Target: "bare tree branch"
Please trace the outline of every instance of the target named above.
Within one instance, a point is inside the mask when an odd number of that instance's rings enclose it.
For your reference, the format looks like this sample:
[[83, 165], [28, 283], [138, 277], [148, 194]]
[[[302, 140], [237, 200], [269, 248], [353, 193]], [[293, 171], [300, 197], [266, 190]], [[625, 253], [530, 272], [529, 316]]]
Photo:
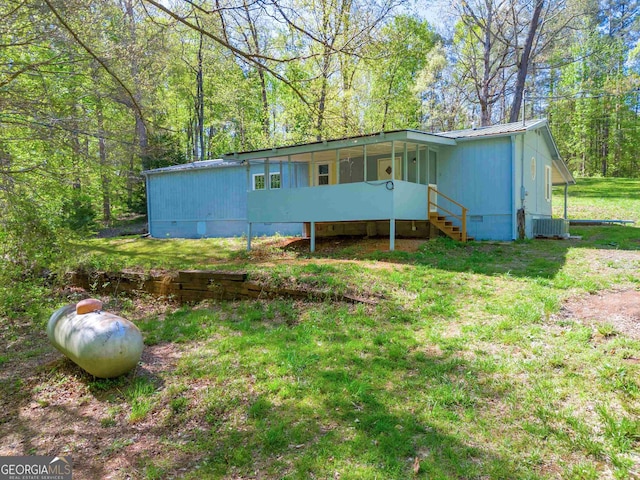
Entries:
[[63, 18], [56, 8], [52, 4], [50, 0], [44, 0], [44, 1], [59, 22], [69, 33], [74, 39], [91, 57], [95, 59], [110, 76], [115, 79], [117, 83], [121, 86], [130, 98], [133, 106], [136, 110], [142, 122], [145, 122], [142, 110], [131, 91], [124, 83], [98, 55], [94, 53], [92, 49], [84, 42], [83, 42], [78, 35]]
[[273, 76], [288, 86], [305, 105], [309, 106], [309, 103], [303, 94], [294, 84], [264, 63], [257, 60], [262, 60], [278, 62], [283, 62], [283, 60], [261, 55], [252, 55], [237, 48], [230, 43], [206, 30], [196, 25], [185, 18], [175, 13], [160, 3], [153, 0], [142, 0], [149, 3], [186, 26], [208, 37], [229, 50], [236, 55], [241, 57], [252, 64], [263, 68]]

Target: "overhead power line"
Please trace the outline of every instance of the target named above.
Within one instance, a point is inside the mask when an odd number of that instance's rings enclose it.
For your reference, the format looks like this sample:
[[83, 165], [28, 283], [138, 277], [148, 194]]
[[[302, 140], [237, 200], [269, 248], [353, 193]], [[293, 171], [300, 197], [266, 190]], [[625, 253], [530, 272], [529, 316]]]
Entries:
[[607, 97], [621, 97], [633, 94], [640, 94], [640, 87], [638, 87], [619, 93], [609, 93], [607, 92], [595, 93], [588, 91], [582, 91], [572, 94], [544, 96], [533, 96], [525, 95], [525, 100], [551, 100], [574, 99], [595, 99]]

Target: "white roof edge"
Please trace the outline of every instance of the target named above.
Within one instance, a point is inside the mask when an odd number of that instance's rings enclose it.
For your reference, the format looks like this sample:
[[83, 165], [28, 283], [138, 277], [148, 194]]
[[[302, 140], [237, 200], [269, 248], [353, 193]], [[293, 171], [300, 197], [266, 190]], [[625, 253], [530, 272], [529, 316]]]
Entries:
[[241, 162], [240, 162], [220, 158], [208, 160], [199, 161], [159, 168], [141, 172], [144, 176], [163, 173], [198, 170], [202, 169], [236, 167], [241, 165]]
[[529, 131], [534, 130], [547, 123], [546, 118], [529, 120], [523, 123], [522, 121], [474, 128], [448, 131], [438, 133], [437, 135], [455, 139], [458, 141], [466, 141], [485, 138], [494, 138], [504, 136], [510, 136], [516, 134], [521, 134]]

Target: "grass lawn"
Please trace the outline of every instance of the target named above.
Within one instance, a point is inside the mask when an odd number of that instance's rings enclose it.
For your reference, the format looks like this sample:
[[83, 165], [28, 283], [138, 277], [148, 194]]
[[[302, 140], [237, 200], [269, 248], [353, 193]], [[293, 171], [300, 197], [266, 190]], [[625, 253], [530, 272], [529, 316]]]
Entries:
[[[568, 187], [568, 218], [573, 219], [605, 219], [632, 220], [640, 224], [640, 183], [637, 179], [619, 178], [579, 178], [576, 185]], [[564, 187], [553, 189], [553, 206], [554, 216], [562, 217], [564, 209]]]
[[[74, 478], [161, 478], [482, 479], [613, 479], [640, 478], [640, 332], [629, 319], [640, 310], [640, 228], [614, 226], [572, 228], [584, 240], [457, 244], [444, 238], [425, 242], [408, 251], [372, 251], [355, 242], [319, 244], [318, 253], [283, 247], [282, 238], [259, 239], [249, 254], [242, 239], [207, 240], [99, 239], [79, 243], [75, 264], [98, 269], [197, 268], [247, 270], [251, 279], [282, 285], [300, 285], [379, 298], [378, 306], [286, 300], [205, 303], [178, 308], [147, 298], [103, 297], [109, 308], [135, 321], [144, 332], [146, 348], [140, 368], [116, 380], [92, 379], [48, 346], [42, 330], [52, 309], [81, 295], [71, 289], [41, 292], [40, 304], [21, 301], [18, 293], [0, 319], [8, 350], [0, 353], [1, 375], [0, 454], [71, 454], [74, 460]], [[639, 202], [637, 198], [612, 196], [597, 202], [579, 218], [605, 218], [599, 211], [616, 211], [611, 217], [637, 218]], [[611, 190], [607, 180], [576, 186], [575, 202], [588, 209], [589, 192]], [[588, 306], [623, 294], [632, 299], [628, 311], [612, 301], [603, 315]]]

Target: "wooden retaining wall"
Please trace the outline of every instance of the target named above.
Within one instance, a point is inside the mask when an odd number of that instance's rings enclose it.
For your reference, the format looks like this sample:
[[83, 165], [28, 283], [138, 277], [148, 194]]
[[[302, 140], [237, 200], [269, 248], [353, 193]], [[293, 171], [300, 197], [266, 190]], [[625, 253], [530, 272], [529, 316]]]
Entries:
[[378, 302], [350, 295], [335, 295], [328, 292], [279, 288], [248, 281], [247, 272], [230, 272], [202, 270], [185, 270], [171, 273], [143, 273], [131, 271], [124, 271], [115, 273], [105, 272], [72, 272], [70, 283], [85, 290], [111, 294], [128, 293], [146, 293], [183, 304], [209, 299], [222, 300], [234, 300], [283, 297], [318, 300], [328, 299], [358, 303], [376, 304]]

